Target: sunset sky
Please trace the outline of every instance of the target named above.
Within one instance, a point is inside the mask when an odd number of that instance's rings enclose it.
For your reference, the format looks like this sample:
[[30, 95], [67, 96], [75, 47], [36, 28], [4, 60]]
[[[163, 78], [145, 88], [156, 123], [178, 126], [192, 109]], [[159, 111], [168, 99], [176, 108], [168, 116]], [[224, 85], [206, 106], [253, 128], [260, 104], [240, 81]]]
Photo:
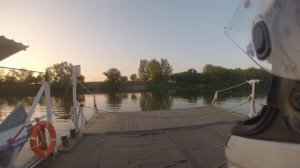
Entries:
[[29, 46], [29, 48], [1, 62], [0, 65], [42, 71], [47, 67], [63, 61], [81, 65], [82, 74], [86, 77], [86, 81], [97, 81], [106, 79], [102, 73], [112, 67], [119, 69], [123, 75], [128, 76], [133, 73], [137, 73], [140, 59], [166, 58], [173, 67], [174, 72], [181, 72], [193, 67], [200, 72], [205, 64], [212, 64], [232, 68], [240, 67], [245, 68], [256, 65], [225, 37], [224, 28], [230, 19], [240, 0], [56, 0], [28, 0], [24, 1], [14, 0], [0, 1], [0, 34]]

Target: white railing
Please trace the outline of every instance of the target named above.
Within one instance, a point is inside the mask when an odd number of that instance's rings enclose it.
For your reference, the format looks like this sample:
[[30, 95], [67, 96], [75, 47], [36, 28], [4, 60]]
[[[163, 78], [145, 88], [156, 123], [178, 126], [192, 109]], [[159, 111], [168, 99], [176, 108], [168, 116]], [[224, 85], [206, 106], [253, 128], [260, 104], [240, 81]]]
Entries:
[[[78, 84], [85, 90], [89, 93], [92, 94], [92, 92], [84, 86], [81, 82], [76, 79], [81, 76], [80, 71], [80, 67], [81, 66], [77, 65], [72, 68], [72, 75], [71, 80], [72, 84], [73, 100], [73, 105], [71, 109], [72, 113], [74, 116], [74, 122], [76, 134], [80, 137], [81, 137], [84, 131], [85, 125], [87, 124], [87, 120], [83, 112], [83, 108], [84, 106], [77, 101], [77, 84]], [[98, 111], [96, 103], [95, 94], [94, 96], [94, 105], [93, 109], [94, 113], [98, 113]]]
[[[32, 118], [37, 118], [41, 120], [46, 118], [49, 123], [53, 122], [52, 114], [53, 114], [51, 105], [51, 101], [50, 80], [47, 72], [45, 76], [45, 81], [40, 88], [36, 96], [35, 97], [33, 102], [29, 109], [24, 123], [18, 126], [11, 128], [0, 133], [0, 151], [3, 148], [9, 147], [9, 151], [11, 148], [16, 149], [14, 145], [20, 141], [16, 142], [15, 141], [21, 138], [24, 139], [23, 144], [18, 146], [20, 149], [24, 148], [25, 150], [12, 150], [12, 155], [9, 156], [8, 163], [8, 167], [14, 167], [17, 158], [20, 153], [25, 151], [27, 157], [28, 152], [31, 152], [30, 157], [26, 158], [26, 163], [20, 167], [31, 167], [43, 160], [39, 158], [32, 154], [31, 150], [27, 148], [31, 148], [26, 143], [29, 137], [28, 132], [28, 128], [32, 126], [36, 121]], [[73, 105], [70, 110], [71, 116], [73, 117], [76, 136], [76, 138], [80, 138], [83, 134], [87, 123], [87, 120], [83, 112], [84, 105], [80, 104], [77, 99], [77, 84], [81, 85], [84, 89], [90, 93], [93, 93], [89, 90], [81, 83], [77, 79], [80, 75], [80, 67], [76, 65], [73, 69], [71, 80], [72, 86], [72, 91]], [[45, 96], [46, 115], [35, 117], [35, 112], [37, 112], [36, 108], [44, 94], [44, 98]], [[95, 96], [94, 97], [94, 102], [93, 113], [98, 113]], [[53, 153], [54, 154], [58, 153], [56, 147]], [[2, 167], [1, 164], [0, 162], [0, 167]]]
[[[49, 78], [47, 72], [45, 76], [45, 81], [40, 88], [30, 108], [25, 121], [24, 123], [18, 126], [9, 129], [2, 132], [0, 132], [0, 144], [2, 144], [4, 148], [4, 150], [7, 150], [11, 155], [10, 157], [9, 155], [8, 167], [13, 167], [13, 165], [19, 153], [27, 141], [29, 137], [28, 132], [28, 130], [32, 124], [36, 122], [36, 120], [32, 120], [33, 116], [33, 115], [38, 104], [43, 95], [45, 96], [46, 111], [46, 115], [38, 117], [40, 120], [46, 118], [48, 122], [52, 123], [51, 98], [50, 91], [50, 83]], [[20, 139], [22, 139], [22, 144], [20, 144]], [[55, 148], [54, 153], [58, 152]]]
[[245, 99], [250, 100], [250, 111], [248, 115], [251, 118], [255, 117], [257, 115], [255, 107], [255, 85], [261, 81], [257, 79], [253, 79], [251, 80], [250, 80], [240, 84], [226, 88], [221, 90], [215, 91], [214, 97], [211, 104], [215, 106], [217, 105], [218, 95], [221, 92], [235, 88], [243, 85], [248, 83], [249, 84], [252, 86], [252, 91], [250, 95]]
[[[45, 81], [40, 88], [36, 96], [35, 97], [33, 102], [29, 109], [25, 123], [19, 126], [0, 132], [0, 149], [2, 144], [8, 144], [3, 146], [7, 146], [11, 147], [11, 144], [6, 142], [8, 140], [13, 139], [11, 140], [17, 139], [24, 136], [24, 143], [27, 142], [29, 137], [27, 128], [28, 128], [37, 122], [33, 118], [36, 111], [38, 104], [43, 96], [44, 94], [46, 110], [46, 115], [37, 117], [40, 121], [41, 120], [46, 118], [48, 122], [52, 123], [53, 121], [52, 115], [55, 114], [52, 112], [51, 101], [50, 80], [47, 72], [45, 76]], [[76, 136], [76, 138], [80, 138], [83, 135], [85, 127], [87, 123], [87, 120], [83, 112], [83, 105], [78, 102], [77, 95], [77, 84], [79, 84], [86, 90], [90, 93], [92, 93], [77, 80], [78, 75], [80, 75], [80, 66], [79, 68], [79, 72], [72, 72], [71, 83], [72, 81], [72, 91], [73, 105], [71, 108], [70, 113], [74, 120], [74, 125]], [[12, 157], [9, 158], [8, 163], [9, 163], [8, 167], [13, 167], [14, 164], [21, 150], [14, 150]], [[35, 157], [27, 162], [25, 167], [31, 167], [35, 165], [43, 159], [37, 158], [39, 157]], [[96, 113], [98, 112], [95, 97], [94, 95], [94, 105], [93, 112]], [[58, 152], [56, 148], [53, 153], [54, 155]], [[78, 66], [76, 66], [76, 70], [78, 71]], [[24, 148], [24, 144], [20, 148]], [[1, 163], [0, 166], [1, 168]]]

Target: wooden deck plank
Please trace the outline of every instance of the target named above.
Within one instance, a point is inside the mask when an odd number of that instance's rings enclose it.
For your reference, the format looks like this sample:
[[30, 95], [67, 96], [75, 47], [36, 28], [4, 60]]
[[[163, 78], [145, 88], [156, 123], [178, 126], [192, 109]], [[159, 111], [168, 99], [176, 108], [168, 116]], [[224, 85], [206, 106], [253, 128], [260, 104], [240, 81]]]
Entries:
[[226, 111], [224, 109], [212, 106], [207, 106], [205, 107], [188, 109], [168, 110], [157, 111], [135, 112], [126, 112], [106, 113], [102, 113], [98, 114], [92, 118], [88, 125], [86, 129], [86, 134], [97, 133], [120, 132], [129, 131], [127, 132], [146, 130], [165, 129], [170, 128], [183, 127], [199, 125], [206, 124], [223, 121], [229, 121], [227, 122], [238, 120], [245, 118], [245, 117], [236, 113]]
[[84, 167], [89, 168], [99, 167], [104, 168], [151, 168], [155, 167], [160, 168], [172, 167], [177, 168], [222, 168], [226, 167], [226, 162], [224, 153], [226, 138], [235, 122], [239, 120], [245, 119], [245, 117], [236, 113], [230, 112], [217, 107], [208, 106], [206, 107], [189, 109], [169, 110], [141, 112], [111, 113], [102, 113], [94, 116], [89, 122], [86, 129], [87, 132], [71, 152], [58, 155], [54, 163], [52, 158], [46, 160], [36, 167], [45, 168], [49, 167], [58, 168], [63, 168], [67, 167], [78, 168]]

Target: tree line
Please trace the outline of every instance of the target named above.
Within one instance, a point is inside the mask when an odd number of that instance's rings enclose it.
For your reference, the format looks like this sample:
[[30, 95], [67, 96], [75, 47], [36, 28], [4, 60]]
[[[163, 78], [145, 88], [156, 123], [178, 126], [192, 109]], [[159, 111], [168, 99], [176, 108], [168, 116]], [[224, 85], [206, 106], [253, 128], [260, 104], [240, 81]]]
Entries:
[[[2, 94], [10, 93], [17, 94], [33, 94], [39, 89], [40, 85], [44, 82], [46, 73], [44, 72], [36, 72], [27, 70], [23, 68], [18, 70], [16, 69], [9, 69], [6, 73], [2, 70], [0, 74], [0, 90]], [[65, 61], [65, 62], [58, 63], [46, 68], [47, 73], [50, 78], [52, 91], [55, 92], [63, 93], [67, 90], [68, 91], [71, 89], [64, 89], [66, 88], [70, 88], [71, 85], [70, 80], [72, 69], [72, 64]], [[83, 82], [85, 78], [82, 76], [78, 79]]]
[[43, 78], [44, 74], [42, 73], [36, 73], [31, 71], [27, 71], [26, 69], [17, 70], [13, 69], [11, 69], [5, 73], [4, 69], [1, 71], [0, 76], [0, 90], [1, 94], [11, 94], [9, 93], [18, 94], [25, 94], [34, 93], [39, 87], [42, 82], [44, 77]]
[[272, 75], [270, 74], [266, 71], [265, 70], [251, 67], [252, 68], [242, 69], [238, 68], [232, 69], [225, 68], [220, 66], [216, 66], [209, 64], [204, 66], [202, 72], [198, 72], [194, 69], [190, 69], [184, 72], [176, 73], [170, 76], [170, 79], [176, 81], [177, 83], [200, 84], [201, 84], [209, 88], [223, 88], [241, 83], [251, 79], [259, 79], [263, 81], [264, 85], [268, 86], [269, 85], [271, 81]]
[[[143, 81], [146, 83], [173, 83], [173, 85], [194, 87], [203, 86], [207, 88], [214, 88], [231, 86], [251, 79], [260, 79], [265, 81], [265, 83], [270, 83], [271, 79], [271, 75], [262, 69], [253, 68], [243, 69], [238, 68], [234, 69], [230, 69], [219, 66], [215, 66], [210, 64], [204, 66], [201, 73], [192, 68], [182, 72], [173, 74], [173, 70], [172, 66], [167, 59], [162, 59], [158, 60], [154, 59], [149, 60], [145, 59], [141, 59], [136, 73], [130, 75], [130, 81]], [[11, 69], [5, 75], [4, 71], [0, 71], [0, 89], [1, 93], [13, 91], [14, 93], [18, 90], [26, 91], [36, 91], [44, 80], [45, 73], [36, 73], [32, 71], [28, 71], [25, 69], [17, 70]], [[65, 92], [69, 92], [71, 87], [70, 79], [72, 70], [72, 64], [67, 62], [61, 62], [49, 67], [46, 69], [51, 80], [51, 88], [55, 91], [64, 93]], [[116, 68], [111, 68], [102, 73], [107, 77], [105, 83], [116, 88], [123, 82], [129, 80], [127, 76], [122, 76], [120, 71]], [[82, 82], [84, 82], [84, 75], [78, 78]]]
[[[176, 85], [185, 84], [191, 87], [198, 86], [202, 86], [208, 88], [214, 88], [231, 86], [252, 79], [259, 79], [265, 81], [263, 82], [269, 84], [271, 80], [271, 75], [267, 72], [265, 70], [251, 67], [252, 68], [242, 69], [240, 68], [230, 69], [219, 66], [208, 64], [203, 67], [202, 72], [198, 72], [195, 69], [191, 68], [186, 71], [173, 74], [173, 70], [172, 66], [167, 59], [161, 59], [159, 62], [155, 59], [148, 60], [146, 59], [141, 59], [137, 72], [137, 74], [131, 74], [129, 78], [133, 81], [144, 81], [152, 83], [164, 83], [170, 82]], [[112, 68], [107, 71], [103, 73], [106, 77], [106, 82], [110, 84], [119, 84], [124, 81], [128, 81], [128, 77], [122, 76], [120, 71], [116, 68]]]
[[[142, 59], [141, 61], [140, 59], [140, 64], [138, 70], [138, 75], [134, 73], [130, 75], [130, 79], [133, 81], [139, 80], [142, 81], [147, 81], [158, 82], [167, 80], [173, 72], [173, 68], [172, 67], [167, 60], [168, 59], [162, 59], [159, 61], [155, 59], [148, 60], [146, 59]], [[110, 68], [110, 69], [103, 73], [106, 77], [106, 82], [117, 85], [121, 83], [123, 80], [123, 82], [128, 80], [128, 77], [124, 76], [122, 76], [120, 71], [116, 68]]]

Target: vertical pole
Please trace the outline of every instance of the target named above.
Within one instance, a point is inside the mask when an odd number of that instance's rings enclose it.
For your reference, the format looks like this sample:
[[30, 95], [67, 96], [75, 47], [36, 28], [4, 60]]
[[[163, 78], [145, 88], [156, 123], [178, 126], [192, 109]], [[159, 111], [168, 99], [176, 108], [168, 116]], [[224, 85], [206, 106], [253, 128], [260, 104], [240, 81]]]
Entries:
[[[46, 105], [47, 119], [48, 122], [51, 123], [53, 122], [52, 114], [51, 101], [51, 95], [50, 80], [49, 74], [46, 70], [45, 79], [45, 101]], [[55, 147], [53, 154], [57, 154], [57, 148]], [[45, 140], [45, 137], [44, 138]]]
[[96, 103], [95, 94], [94, 97], [94, 112], [95, 114], [98, 113], [97, 104]]
[[52, 116], [51, 101], [50, 85], [50, 81], [49, 77], [48, 72], [46, 72], [45, 79], [46, 86], [45, 87], [45, 98], [46, 106], [47, 118], [48, 122], [52, 123]]
[[211, 105], [212, 105], [216, 106], [217, 104], [217, 102], [216, 102], [218, 98], [218, 91], [216, 91], [214, 95], [213, 101], [212, 101]]
[[73, 104], [74, 116], [74, 120], [76, 133], [78, 133], [79, 129], [78, 124], [78, 109], [77, 94], [76, 88], [77, 84], [77, 80], [76, 76], [72, 76], [71, 78], [72, 82], [72, 90], [73, 96], [72, 94], [73, 98]]
[[83, 118], [84, 120], [83, 113], [83, 104], [80, 104], [78, 117], [79, 125], [78, 123], [79, 127], [79, 134], [78, 134], [80, 138], [82, 136], [83, 132], [84, 125], [84, 121]]
[[258, 81], [259, 83], [259, 80], [252, 80], [250, 81], [249, 82], [249, 83], [252, 87], [252, 92], [250, 98], [251, 96], [251, 101], [250, 108], [249, 117], [252, 118], [256, 116], [255, 101], [255, 86]]

